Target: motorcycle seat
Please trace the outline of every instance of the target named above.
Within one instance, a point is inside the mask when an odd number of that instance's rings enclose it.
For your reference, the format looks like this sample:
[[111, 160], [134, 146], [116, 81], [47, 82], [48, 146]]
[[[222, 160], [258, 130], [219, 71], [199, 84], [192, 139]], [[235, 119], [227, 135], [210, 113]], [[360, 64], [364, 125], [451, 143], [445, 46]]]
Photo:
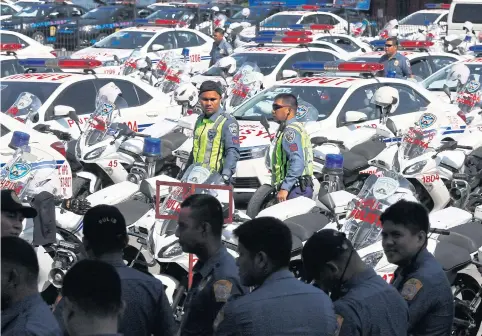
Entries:
[[185, 142], [188, 137], [184, 134], [179, 132], [174, 132], [166, 134], [164, 136], [160, 137], [161, 141], [161, 146], [164, 147], [168, 148], [172, 151], [178, 148]]
[[326, 216], [318, 212], [315, 213], [309, 213], [296, 216], [287, 219], [283, 222], [288, 226], [292, 234], [293, 238], [292, 250], [301, 249], [303, 245], [301, 244], [309, 239], [314, 233], [322, 229], [331, 221]]
[[367, 160], [371, 160], [381, 153], [385, 148], [386, 150], [386, 144], [383, 142], [378, 140], [374, 140], [370, 139], [351, 148], [350, 151], [351, 152], [358, 154], [362, 156]]
[[453, 283], [456, 277], [458, 271], [462, 269], [471, 262], [471, 258], [470, 254], [468, 250], [462, 247], [453, 244], [449, 242], [444, 241], [438, 243], [434, 252], [434, 257], [442, 266], [451, 285]]
[[343, 153], [344, 160], [343, 165], [344, 174], [345, 176], [349, 176], [354, 175], [359, 173], [359, 171], [369, 167], [369, 164], [367, 159], [361, 155], [353, 152], [352, 151], [348, 151]]
[[121, 213], [124, 217], [126, 222], [127, 227], [135, 223], [144, 215], [150, 210], [150, 204], [137, 200], [128, 200], [114, 205]]
[[450, 242], [450, 243], [466, 249], [469, 253], [473, 253], [477, 251], [480, 246], [482, 246], [482, 230], [481, 225], [473, 222], [463, 224], [454, 227], [447, 230], [458, 234], [442, 235], [437, 238], [441, 242]]

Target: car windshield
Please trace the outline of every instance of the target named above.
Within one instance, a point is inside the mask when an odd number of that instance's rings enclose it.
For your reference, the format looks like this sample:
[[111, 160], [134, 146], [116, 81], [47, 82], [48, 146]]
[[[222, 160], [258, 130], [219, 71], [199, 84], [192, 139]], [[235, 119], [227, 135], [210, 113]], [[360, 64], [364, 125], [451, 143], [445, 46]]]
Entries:
[[[455, 92], [457, 91], [457, 81], [448, 81], [447, 78], [448, 73], [453, 65], [451, 64], [441, 69], [423, 81], [422, 85], [430, 91], [442, 91], [445, 83], [450, 89], [450, 91]], [[470, 76], [469, 80], [474, 80], [480, 82], [482, 81], [482, 62], [478, 63], [464, 63], [470, 70]]]
[[139, 31], [120, 31], [109, 36], [94, 44], [94, 48], [122, 49], [131, 49], [142, 48], [155, 34], [155, 33]]
[[47, 11], [51, 9], [54, 6], [50, 5], [30, 5], [32, 6], [25, 7], [19, 12], [13, 15], [13, 16], [18, 17], [41, 17], [46, 15]]
[[15, 5], [23, 8], [27, 8], [26, 7], [38, 5], [38, 3], [37, 2], [25, 1], [19, 1], [15, 3]]
[[260, 69], [262, 74], [266, 76], [273, 72], [276, 67], [281, 61], [285, 55], [283, 54], [258, 53], [257, 53], [238, 53], [230, 55], [236, 60], [236, 69], [239, 69], [244, 63], [248, 62], [256, 64]]
[[189, 15], [191, 13], [181, 8], [171, 9], [167, 8], [169, 9], [160, 9], [146, 17], [148, 18], [146, 19], [173, 19], [177, 20], [182, 18], [185, 13]]
[[300, 106], [306, 105], [306, 110], [311, 111], [315, 110], [318, 116], [317, 121], [324, 120], [329, 117], [345, 93], [348, 88], [332, 87], [308, 86], [292, 86], [278, 85], [270, 88], [258, 94], [235, 110], [233, 114], [238, 120], [247, 120], [260, 121], [262, 116], [266, 116], [270, 120], [272, 120], [272, 106], [275, 96], [281, 93], [290, 93], [297, 97]]
[[[264, 8], [259, 8], [251, 7], [250, 10], [250, 14], [247, 19], [250, 20], [260, 20], [266, 17], [270, 11], [272, 9], [268, 7]], [[241, 10], [239, 12], [232, 16], [232, 19], [244, 19], [244, 17]]]
[[81, 18], [86, 19], [100, 19], [100, 20], [108, 18], [117, 10], [117, 7], [112, 7], [106, 6], [108, 7], [101, 7], [93, 9], [90, 11], [81, 16]]
[[29, 92], [38, 97], [43, 105], [46, 101], [61, 84], [59, 83], [54, 83], [42, 82], [40, 86], [38, 82], [32, 81], [33, 82], [25, 81], [4, 81], [1, 85], [1, 92], [2, 97], [1, 102], [1, 112], [6, 112], [14, 103], [19, 95], [23, 92]]
[[431, 25], [441, 14], [439, 13], [415, 13], [412, 15], [408, 16], [401, 20], [399, 22], [400, 25], [414, 25], [425, 26], [427, 22], [428, 21]]
[[286, 15], [280, 14], [282, 15], [274, 15], [266, 19], [262, 25], [264, 27], [286, 27], [286, 28], [291, 25], [296, 24], [302, 17], [302, 15]]

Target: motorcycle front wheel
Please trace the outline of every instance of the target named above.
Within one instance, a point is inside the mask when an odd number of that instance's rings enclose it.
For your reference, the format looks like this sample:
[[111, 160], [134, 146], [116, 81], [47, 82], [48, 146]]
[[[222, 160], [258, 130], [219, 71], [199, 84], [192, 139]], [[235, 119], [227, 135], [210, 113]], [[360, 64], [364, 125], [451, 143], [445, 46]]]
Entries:
[[275, 204], [276, 200], [276, 191], [274, 187], [268, 184], [265, 184], [257, 189], [249, 201], [247, 207], [246, 213], [250, 218], [254, 218], [263, 210]]

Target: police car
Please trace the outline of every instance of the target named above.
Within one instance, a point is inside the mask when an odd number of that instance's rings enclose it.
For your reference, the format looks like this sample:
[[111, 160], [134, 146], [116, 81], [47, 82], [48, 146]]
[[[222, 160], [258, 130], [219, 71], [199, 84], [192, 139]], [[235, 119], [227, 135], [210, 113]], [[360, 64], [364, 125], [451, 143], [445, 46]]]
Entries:
[[[362, 41], [358, 38], [350, 35], [342, 34], [318, 34], [313, 37], [313, 42], [307, 45], [311, 46], [332, 49], [338, 52], [340, 49], [347, 53], [349, 53], [351, 57], [354, 57], [372, 51], [372, 47], [369, 44]], [[331, 44], [319, 44], [322, 42]]]
[[1, 11], [0, 16], [0, 20], [8, 19], [13, 15], [17, 13], [22, 9], [21, 7], [14, 4], [15, 3], [6, 2], [2, 1], [1, 3], [0, 1], [0, 9]]
[[328, 66], [322, 63], [311, 62], [295, 63], [294, 67], [315, 72], [325, 71], [329, 72], [336, 71], [334, 75], [294, 78], [279, 82], [240, 105], [233, 113], [239, 123], [240, 145], [240, 160], [237, 166], [235, 192], [253, 193], [261, 184], [258, 176], [266, 176], [266, 170], [264, 158], [270, 142], [270, 136], [260, 123], [262, 115], [271, 120], [269, 132], [274, 135], [279, 124], [272, 122], [272, 105], [275, 96], [281, 93], [290, 93], [298, 97], [299, 115], [309, 115], [308, 120], [316, 121], [306, 126], [308, 133], [322, 135], [335, 129], [340, 132], [338, 138], [350, 138], [352, 130], [363, 127], [377, 127], [379, 123], [379, 114], [370, 100], [376, 90], [382, 85], [388, 85], [395, 88], [399, 91], [399, 105], [394, 113], [389, 116], [395, 123], [399, 129], [403, 129], [413, 124], [414, 120], [424, 113], [430, 112], [436, 116], [454, 115], [459, 122], [464, 123], [456, 114], [458, 110], [455, 106], [441, 102], [438, 98], [415, 82], [393, 78], [379, 78], [341, 77], [339, 72], [356, 73], [366, 72], [368, 68], [375, 72], [383, 69], [383, 64], [373, 63], [344, 62]]
[[[20, 73], [24, 73], [25, 69], [19, 64], [19, 58], [23, 58], [22, 56], [18, 56], [17, 52], [21, 53], [24, 45], [19, 43], [1, 43], [0, 46], [0, 76], [1, 78], [12, 75]], [[52, 71], [52, 69], [44, 68], [39, 71], [39, 69], [36, 70], [40, 72], [45, 72]], [[51, 54], [49, 54], [50, 57], [55, 57]], [[0, 34], [0, 36], [4, 36]]]
[[[230, 56], [236, 60], [236, 69], [238, 69], [247, 62], [256, 64], [264, 76], [263, 83], [264, 88], [272, 86], [277, 81], [297, 76], [297, 72], [292, 69], [293, 64], [297, 62], [322, 61], [331, 61], [344, 60], [350, 57], [347, 53], [340, 54], [333, 50], [323, 48], [307, 47], [301, 43], [307, 43], [313, 40], [308, 37], [290, 36], [284, 35], [281, 37], [261, 35], [253, 40], [260, 43], [257, 45], [252, 45], [236, 49], [237, 51]], [[220, 76], [219, 69], [212, 67], [201, 76], [196, 76], [192, 79], [194, 83], [201, 83], [205, 80], [212, 79], [211, 76]]]
[[441, 26], [446, 26], [448, 21], [448, 16], [450, 4], [443, 4], [427, 3], [424, 10], [417, 11], [407, 16], [399, 21], [399, 34], [404, 35], [418, 32], [418, 29], [422, 29], [427, 27], [428, 25], [437, 24]]
[[31, 57], [52, 58], [56, 58], [56, 52], [52, 47], [43, 45], [29, 37], [20, 33], [12, 31], [0, 31], [0, 39], [2, 44], [19, 45], [22, 47], [19, 50], [18, 48], [14, 50], [18, 57]]
[[[188, 47], [190, 61], [193, 71], [204, 71], [209, 67], [210, 57], [210, 53], [214, 40], [210, 37], [198, 31], [186, 28], [167, 28], [162, 26], [166, 24], [165, 20], [154, 20], [156, 21], [148, 24], [157, 24], [161, 26], [142, 26], [127, 28], [110, 35], [92, 46], [73, 53], [71, 57], [75, 59], [93, 59], [101, 61], [103, 68], [97, 71], [101, 73], [112, 74], [117, 74], [120, 69], [120, 65], [114, 59], [114, 55], [120, 59], [120, 64], [124, 63], [135, 49], [140, 49], [141, 53], [145, 54], [155, 63], [160, 59], [162, 54], [166, 51], [173, 51], [182, 55], [182, 50]], [[142, 20], [138, 20], [138, 22], [149, 22]]]
[[[400, 41], [400, 48], [398, 52], [407, 58], [411, 66], [413, 75], [417, 76], [424, 79], [447, 65], [457, 61], [467, 59], [467, 56], [461, 56], [450, 53], [438, 52], [428, 52], [416, 51], [416, 49], [428, 48], [433, 45], [433, 42], [427, 41], [413, 41], [408, 40], [404, 41]], [[378, 62], [379, 60], [385, 53], [384, 51], [373, 51], [350, 59], [350, 61], [365, 62]], [[377, 46], [386, 44], [384, 40], [380, 40], [374, 41], [371, 43]]]
[[[54, 129], [69, 131], [74, 139], [80, 135], [79, 130], [74, 121], [65, 115], [65, 110], [75, 110], [79, 116], [81, 128], [89, 118], [89, 114], [95, 111], [95, 103], [98, 90], [111, 81], [119, 87], [129, 107], [121, 110], [121, 118], [131, 129], [137, 132], [143, 131], [147, 127], [153, 124], [159, 114], [175, 108], [181, 109], [178, 104], [170, 106], [170, 99], [153, 87], [140, 81], [131, 78], [112, 75], [65, 73], [30, 73], [18, 74], [2, 78], [1, 89], [2, 94], [1, 105], [1, 112], [7, 112], [22, 92], [27, 92], [36, 96], [42, 104], [38, 110], [38, 115], [33, 118], [33, 124], [42, 123], [49, 124]], [[75, 60], [71, 59], [57, 60], [28, 59], [19, 61], [24, 68], [47, 67], [66, 69], [70, 68], [77, 69], [81, 68], [92, 71], [95, 67], [101, 65], [101, 61], [91, 60]], [[17, 111], [16, 117], [23, 118]]]

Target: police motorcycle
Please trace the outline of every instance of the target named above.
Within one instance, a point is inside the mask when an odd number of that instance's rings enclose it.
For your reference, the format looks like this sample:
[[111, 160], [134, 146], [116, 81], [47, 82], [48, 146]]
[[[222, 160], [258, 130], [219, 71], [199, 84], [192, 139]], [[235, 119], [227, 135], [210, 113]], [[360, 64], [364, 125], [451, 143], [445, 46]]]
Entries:
[[[228, 43], [229, 43], [235, 48], [237, 48], [241, 46], [239, 43], [239, 38], [238, 36], [240, 32], [246, 28], [251, 26], [251, 23], [245, 21], [243, 22], [233, 22], [228, 25], [230, 26], [225, 27], [225, 37]], [[248, 8], [243, 8], [242, 13], [241, 13], [244, 18], [248, 18], [250, 15], [250, 9]]]
[[443, 37], [445, 50], [446, 52], [453, 53], [459, 55], [467, 55], [469, 52], [469, 48], [475, 45], [477, 41], [476, 40], [476, 34], [473, 29], [473, 25], [471, 21], [466, 21], [463, 26], [463, 30], [465, 31], [465, 34], [459, 35], [454, 34]]
[[236, 60], [230, 56], [226, 56], [219, 60], [207, 70], [202, 73], [194, 73], [190, 80], [192, 84], [199, 88], [202, 83], [207, 80], [210, 80], [218, 82], [223, 90], [223, 94], [224, 98], [226, 98], [236, 70]]
[[262, 90], [264, 76], [259, 68], [255, 63], [249, 62], [245, 62], [238, 70], [233, 77], [229, 93], [225, 102], [225, 110], [230, 113], [245, 101], [252, 97]]
[[142, 53], [140, 49], [134, 49], [133, 51], [126, 60], [121, 66], [121, 73], [123, 76], [127, 76], [138, 79], [153, 86], [156, 82], [153, 72], [153, 66], [152, 62], [148, 56]]
[[6, 112], [6, 114], [22, 122], [27, 125], [31, 125], [34, 121], [38, 120], [38, 111], [41, 107], [42, 103], [39, 98], [35, 95], [29, 92], [21, 92], [13, 104]]

